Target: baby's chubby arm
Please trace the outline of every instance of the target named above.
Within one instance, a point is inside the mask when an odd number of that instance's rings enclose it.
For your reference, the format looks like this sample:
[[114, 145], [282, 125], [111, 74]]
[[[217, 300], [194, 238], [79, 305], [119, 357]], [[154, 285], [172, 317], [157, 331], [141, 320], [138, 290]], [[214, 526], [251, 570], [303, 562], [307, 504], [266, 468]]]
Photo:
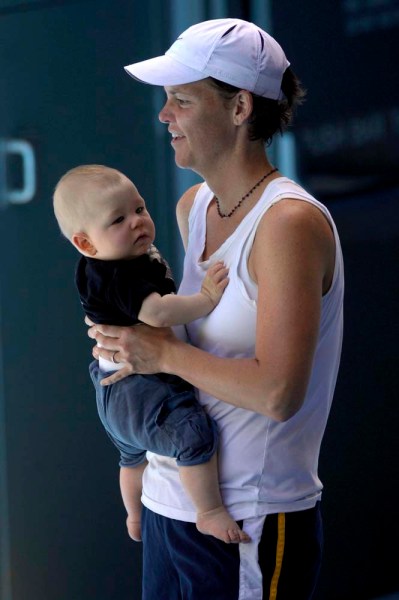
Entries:
[[200, 292], [189, 296], [184, 296], [169, 294], [162, 296], [155, 292], [149, 295], [144, 301], [138, 316], [139, 320], [149, 325], [156, 327], [166, 327], [181, 324], [185, 324], [206, 315], [213, 310], [219, 302], [228, 283], [228, 271], [223, 262], [219, 261], [210, 266], [203, 281]]

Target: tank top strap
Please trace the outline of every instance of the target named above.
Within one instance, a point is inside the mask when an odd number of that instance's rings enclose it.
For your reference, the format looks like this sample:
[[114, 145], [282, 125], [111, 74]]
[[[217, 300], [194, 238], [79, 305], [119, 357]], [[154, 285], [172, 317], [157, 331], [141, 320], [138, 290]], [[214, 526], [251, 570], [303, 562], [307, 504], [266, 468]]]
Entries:
[[281, 177], [272, 181], [265, 189], [263, 194], [257, 203], [244, 219], [242, 223], [243, 229], [240, 233], [240, 237], [245, 241], [243, 245], [243, 253], [248, 257], [253, 245], [253, 243], [257, 230], [260, 221], [268, 210], [278, 202], [284, 199], [296, 199], [309, 202], [315, 205], [321, 209], [331, 221], [331, 217], [325, 207], [299, 185], [292, 180], [286, 177]]
[[[205, 246], [206, 234], [206, 216], [208, 207], [213, 197], [213, 194], [207, 185], [203, 183], [197, 192], [192, 205], [189, 215], [189, 248], [192, 253], [198, 257], [202, 255]], [[191, 235], [193, 231], [195, 231], [195, 235]]]

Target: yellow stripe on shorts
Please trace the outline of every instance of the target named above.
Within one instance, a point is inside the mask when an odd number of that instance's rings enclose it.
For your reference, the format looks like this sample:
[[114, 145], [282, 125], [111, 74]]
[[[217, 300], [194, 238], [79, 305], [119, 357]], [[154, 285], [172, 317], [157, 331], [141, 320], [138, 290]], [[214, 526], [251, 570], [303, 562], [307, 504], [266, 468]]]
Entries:
[[271, 582], [269, 600], [277, 600], [277, 591], [279, 579], [281, 572], [282, 565], [284, 552], [285, 542], [285, 513], [279, 513], [278, 516], [277, 544], [276, 547], [276, 559], [275, 568]]

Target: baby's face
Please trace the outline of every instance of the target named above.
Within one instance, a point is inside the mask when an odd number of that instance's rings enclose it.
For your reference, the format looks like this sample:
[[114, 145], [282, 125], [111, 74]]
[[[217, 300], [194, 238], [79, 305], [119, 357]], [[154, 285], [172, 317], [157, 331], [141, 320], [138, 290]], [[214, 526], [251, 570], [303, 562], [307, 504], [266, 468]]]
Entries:
[[96, 212], [94, 218], [90, 220], [90, 226], [86, 229], [92, 243], [96, 250], [94, 258], [105, 260], [115, 260], [135, 258], [146, 253], [153, 242], [155, 237], [155, 227], [150, 215], [147, 210], [143, 199], [134, 185], [130, 181], [128, 185], [124, 185], [108, 193], [100, 194], [96, 206]]

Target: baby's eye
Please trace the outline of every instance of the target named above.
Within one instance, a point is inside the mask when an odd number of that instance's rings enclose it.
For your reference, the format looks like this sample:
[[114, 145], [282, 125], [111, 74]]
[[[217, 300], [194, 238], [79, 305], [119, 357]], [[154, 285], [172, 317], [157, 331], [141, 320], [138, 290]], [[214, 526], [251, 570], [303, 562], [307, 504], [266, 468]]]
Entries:
[[139, 214], [143, 212], [144, 211], [144, 207], [142, 206], [138, 207], [137, 206], [136, 212], [135, 210], [136, 214]]
[[118, 224], [123, 222], [125, 218], [124, 216], [121, 216], [117, 218], [112, 222], [112, 226], [114, 224]]

